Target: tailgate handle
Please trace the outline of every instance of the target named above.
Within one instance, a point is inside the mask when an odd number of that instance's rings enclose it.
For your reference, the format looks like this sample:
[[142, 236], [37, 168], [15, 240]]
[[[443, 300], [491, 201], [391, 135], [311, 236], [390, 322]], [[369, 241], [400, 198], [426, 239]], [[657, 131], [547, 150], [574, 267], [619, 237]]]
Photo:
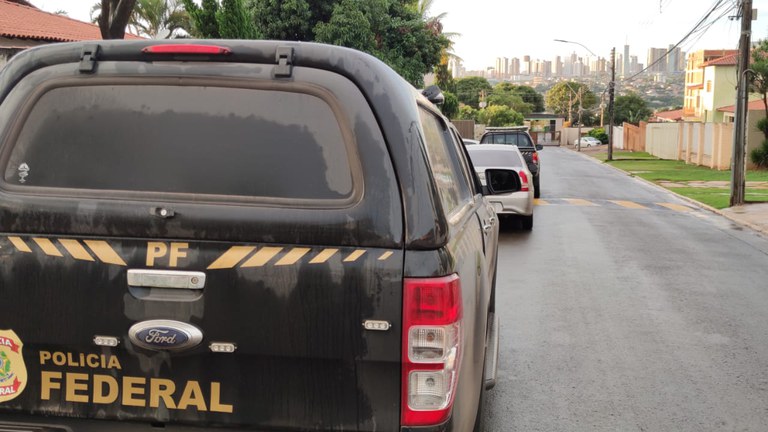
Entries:
[[142, 269], [129, 269], [127, 275], [128, 285], [134, 287], [164, 288], [177, 289], [181, 289], [200, 290], [204, 288], [206, 276], [204, 272], [190, 271], [162, 270]]

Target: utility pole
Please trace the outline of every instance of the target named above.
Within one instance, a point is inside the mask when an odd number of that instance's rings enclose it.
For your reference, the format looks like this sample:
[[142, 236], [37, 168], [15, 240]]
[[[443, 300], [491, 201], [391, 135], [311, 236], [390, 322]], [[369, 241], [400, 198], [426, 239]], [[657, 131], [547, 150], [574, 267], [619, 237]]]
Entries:
[[739, 58], [737, 71], [739, 80], [735, 113], [734, 136], [731, 171], [731, 183], [730, 206], [744, 205], [745, 199], [745, 164], [746, 130], [748, 85], [747, 74], [750, 62], [751, 38], [752, 4], [752, 0], [741, 0], [741, 35], [739, 45]]
[[582, 117], [582, 100], [583, 86], [579, 86], [578, 99], [579, 106], [578, 111], [578, 132], [577, 151], [580, 152], [581, 144]]
[[613, 134], [614, 112], [615, 77], [615, 47], [611, 49], [610, 59], [611, 63], [611, 80], [609, 83], [609, 102], [608, 109], [609, 113], [608, 134], [608, 141], [607, 160], [609, 161], [613, 160]]

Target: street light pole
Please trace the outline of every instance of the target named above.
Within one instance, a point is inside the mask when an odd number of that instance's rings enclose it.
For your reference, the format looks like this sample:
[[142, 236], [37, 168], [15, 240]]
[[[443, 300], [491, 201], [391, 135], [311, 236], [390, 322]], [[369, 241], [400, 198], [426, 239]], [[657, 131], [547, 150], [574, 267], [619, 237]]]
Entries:
[[615, 79], [615, 47], [611, 49], [611, 80], [609, 83], [609, 103], [608, 108], [609, 112], [608, 137], [607, 162], [613, 160], [613, 134], [614, 112]]

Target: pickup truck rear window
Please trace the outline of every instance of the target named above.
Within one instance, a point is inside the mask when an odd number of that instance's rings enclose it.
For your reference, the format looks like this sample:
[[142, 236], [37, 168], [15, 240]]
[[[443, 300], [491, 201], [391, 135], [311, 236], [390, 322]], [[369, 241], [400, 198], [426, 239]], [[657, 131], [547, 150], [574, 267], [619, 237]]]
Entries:
[[533, 147], [533, 143], [527, 134], [523, 133], [497, 133], [493, 134], [489, 134], [482, 137], [481, 143], [486, 144], [501, 144], [516, 145], [519, 147]]
[[519, 156], [513, 151], [491, 150], [484, 150], [482, 151], [469, 151], [474, 166], [489, 167], [495, 166], [502, 167], [520, 167], [524, 166]]
[[349, 198], [353, 190], [350, 162], [341, 127], [328, 103], [313, 95], [285, 91], [199, 86], [150, 85], [92, 85], [54, 88], [43, 94], [29, 113], [19, 134], [4, 173], [5, 182], [13, 185], [98, 190], [108, 190], [321, 200]]

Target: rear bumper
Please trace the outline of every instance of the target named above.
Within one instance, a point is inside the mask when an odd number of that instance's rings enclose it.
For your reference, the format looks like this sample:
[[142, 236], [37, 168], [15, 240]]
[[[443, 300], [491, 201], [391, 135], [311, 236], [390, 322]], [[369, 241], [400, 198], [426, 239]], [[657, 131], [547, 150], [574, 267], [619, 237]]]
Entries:
[[503, 195], [495, 195], [487, 197], [488, 200], [494, 208], [497, 214], [515, 214], [529, 216], [533, 214], [533, 207], [534, 191], [532, 190], [525, 192], [515, 192]]

